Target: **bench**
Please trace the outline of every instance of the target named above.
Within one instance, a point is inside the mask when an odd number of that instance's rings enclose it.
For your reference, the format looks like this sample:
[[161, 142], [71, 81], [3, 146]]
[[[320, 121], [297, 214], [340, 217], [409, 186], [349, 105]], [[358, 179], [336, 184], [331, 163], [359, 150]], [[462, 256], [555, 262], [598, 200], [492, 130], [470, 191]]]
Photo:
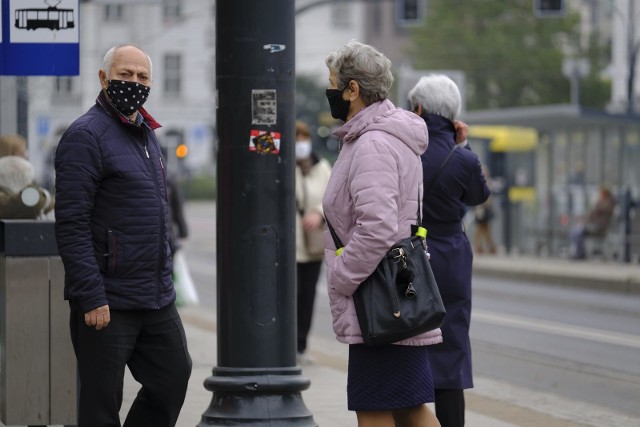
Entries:
[[570, 229], [566, 227], [527, 227], [525, 230], [526, 235], [533, 239], [533, 250], [535, 255], [554, 255], [558, 251], [563, 252], [567, 251], [570, 243]]

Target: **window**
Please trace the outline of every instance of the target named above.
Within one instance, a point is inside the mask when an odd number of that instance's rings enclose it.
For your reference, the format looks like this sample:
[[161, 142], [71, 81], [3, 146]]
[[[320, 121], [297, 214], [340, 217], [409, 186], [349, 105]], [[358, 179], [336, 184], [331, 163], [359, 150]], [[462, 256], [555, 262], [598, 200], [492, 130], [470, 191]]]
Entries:
[[560, 17], [564, 16], [564, 0], [534, 0], [534, 9], [536, 16], [541, 17]]
[[182, 62], [180, 54], [166, 54], [164, 57], [164, 91], [166, 95], [176, 96], [180, 95], [181, 89], [181, 68]]
[[55, 79], [55, 93], [59, 95], [71, 95], [73, 91], [73, 81], [72, 77], [66, 76], [62, 76]]
[[104, 17], [106, 22], [117, 22], [122, 20], [123, 16], [123, 5], [119, 4], [109, 4], [104, 6]]
[[176, 19], [181, 17], [181, 0], [163, 0], [163, 16], [165, 20], [169, 20]]
[[333, 28], [339, 28], [346, 29], [350, 27], [350, 5], [345, 3], [333, 3], [331, 10], [331, 24]]
[[424, 16], [424, 0], [396, 0], [396, 17], [397, 23], [400, 28], [416, 26], [422, 23]]

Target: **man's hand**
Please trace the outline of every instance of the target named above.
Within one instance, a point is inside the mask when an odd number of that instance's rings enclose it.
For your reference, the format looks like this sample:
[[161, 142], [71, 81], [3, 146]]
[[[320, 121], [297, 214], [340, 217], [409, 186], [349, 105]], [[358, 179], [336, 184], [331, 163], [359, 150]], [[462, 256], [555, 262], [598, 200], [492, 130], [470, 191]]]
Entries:
[[90, 327], [95, 326], [96, 330], [99, 330], [107, 326], [110, 322], [110, 311], [108, 305], [104, 305], [88, 312], [84, 314], [85, 324]]

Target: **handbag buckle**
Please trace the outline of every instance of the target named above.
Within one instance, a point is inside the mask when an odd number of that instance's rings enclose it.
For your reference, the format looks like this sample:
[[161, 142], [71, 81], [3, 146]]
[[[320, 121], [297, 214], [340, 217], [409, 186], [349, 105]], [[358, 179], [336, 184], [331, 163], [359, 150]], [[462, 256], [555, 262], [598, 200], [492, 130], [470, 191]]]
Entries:
[[407, 286], [405, 290], [405, 296], [408, 298], [414, 298], [416, 295], [416, 291], [412, 284], [412, 282], [410, 282]]
[[392, 248], [393, 253], [392, 254], [392, 259], [397, 260], [402, 263], [402, 268], [403, 270], [407, 269], [406, 254], [405, 250], [402, 247]]
[[403, 248], [396, 248], [399, 254], [392, 258], [399, 260], [401, 264], [400, 268], [397, 274], [396, 279], [398, 285], [405, 286], [404, 293], [405, 297], [410, 298], [414, 298], [416, 295], [416, 290], [413, 286], [412, 283], [414, 279], [414, 274], [408, 267], [406, 253]]

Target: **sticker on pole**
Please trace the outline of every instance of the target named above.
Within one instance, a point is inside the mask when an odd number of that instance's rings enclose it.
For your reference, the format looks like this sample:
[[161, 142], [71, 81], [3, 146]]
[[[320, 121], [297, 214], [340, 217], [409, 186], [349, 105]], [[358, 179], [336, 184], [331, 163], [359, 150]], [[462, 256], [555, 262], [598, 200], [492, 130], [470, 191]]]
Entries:
[[276, 90], [261, 89], [263, 90], [252, 90], [251, 94], [252, 98], [251, 104], [252, 106], [252, 125], [275, 125], [277, 120], [277, 105]]
[[275, 132], [259, 130], [251, 130], [251, 133], [249, 145], [249, 151], [264, 154], [279, 154], [281, 136], [280, 132]]

